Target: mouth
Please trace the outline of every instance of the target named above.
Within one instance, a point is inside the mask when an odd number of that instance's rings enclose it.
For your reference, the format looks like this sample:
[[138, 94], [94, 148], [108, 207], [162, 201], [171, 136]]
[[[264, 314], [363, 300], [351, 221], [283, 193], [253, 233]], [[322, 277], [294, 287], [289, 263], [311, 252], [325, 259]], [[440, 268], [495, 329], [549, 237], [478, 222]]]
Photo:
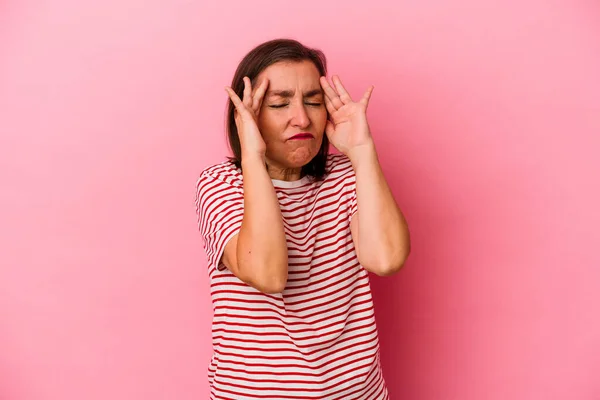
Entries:
[[312, 139], [315, 137], [310, 133], [304, 132], [295, 135], [290, 138], [290, 140], [303, 140]]

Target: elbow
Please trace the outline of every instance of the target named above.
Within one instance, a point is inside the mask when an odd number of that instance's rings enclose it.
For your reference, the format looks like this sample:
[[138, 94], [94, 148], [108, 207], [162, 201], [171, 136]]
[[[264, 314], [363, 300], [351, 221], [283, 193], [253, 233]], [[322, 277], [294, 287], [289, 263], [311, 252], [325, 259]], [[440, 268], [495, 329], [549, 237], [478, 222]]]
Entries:
[[386, 258], [381, 258], [370, 262], [368, 261], [364, 264], [361, 263], [365, 269], [381, 277], [385, 277], [393, 275], [400, 271], [404, 266], [408, 257], [410, 252], [409, 248], [405, 249], [407, 250], [400, 251], [390, 257]]
[[283, 292], [286, 286], [287, 282], [287, 274], [284, 276], [274, 276], [266, 277], [259, 282], [255, 287], [262, 292], [266, 294], [278, 294]]
[[286, 263], [285, 268], [281, 267], [274, 270], [272, 269], [267, 269], [259, 272], [251, 267], [246, 269], [255, 272], [251, 274], [245, 274], [241, 271], [246, 278], [242, 280], [259, 291], [266, 294], [277, 294], [283, 292], [287, 284], [288, 273], [287, 272], [287, 265]]
[[268, 294], [275, 294], [282, 293], [287, 285], [288, 275], [288, 267], [287, 248], [285, 247], [279, 251], [256, 251], [252, 255], [252, 251], [244, 250], [238, 245], [237, 264], [238, 278], [250, 286], [263, 293]]
[[382, 277], [386, 277], [391, 276], [398, 272], [402, 268], [404, 264], [402, 263], [386, 263], [388, 264], [383, 264], [375, 267], [371, 269], [372, 272], [378, 276]]
[[275, 294], [282, 293], [287, 285], [288, 275], [287, 251], [285, 255], [285, 260], [279, 260], [274, 262], [262, 264], [270, 266], [262, 270], [259, 276], [259, 281], [257, 287], [261, 292], [268, 294]]

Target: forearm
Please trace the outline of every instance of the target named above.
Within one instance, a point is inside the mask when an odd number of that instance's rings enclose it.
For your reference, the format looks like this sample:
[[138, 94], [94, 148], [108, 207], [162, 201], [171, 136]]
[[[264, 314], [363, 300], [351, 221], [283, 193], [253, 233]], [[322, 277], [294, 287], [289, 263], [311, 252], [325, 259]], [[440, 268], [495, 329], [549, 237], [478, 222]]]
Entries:
[[274, 188], [265, 166], [264, 161], [258, 158], [243, 158], [244, 214], [238, 238], [237, 251], [237, 258], [239, 271], [247, 281], [253, 282], [256, 287], [266, 292], [281, 292], [287, 283], [288, 270], [287, 247], [280, 207]]
[[408, 228], [406, 221], [394, 198], [385, 178], [378, 159], [374, 144], [369, 144], [353, 150], [348, 155], [355, 170], [358, 211], [357, 215], [358, 219], [358, 252], [361, 264], [379, 275], [388, 275], [400, 269], [404, 263], [410, 251], [410, 240]]

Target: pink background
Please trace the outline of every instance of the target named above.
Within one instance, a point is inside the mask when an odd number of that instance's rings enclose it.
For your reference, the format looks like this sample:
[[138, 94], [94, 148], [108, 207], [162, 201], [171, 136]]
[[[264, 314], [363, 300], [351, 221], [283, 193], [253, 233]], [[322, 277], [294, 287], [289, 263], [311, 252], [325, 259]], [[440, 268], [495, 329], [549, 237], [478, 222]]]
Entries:
[[194, 185], [199, 170], [227, 155], [222, 125], [227, 85], [242, 54], [263, 40], [286, 35], [323, 49], [330, 60], [330, 73], [339, 73], [355, 96], [372, 83], [376, 86], [368, 113], [385, 172], [412, 229], [413, 252], [405, 269], [392, 278], [372, 279], [386, 376], [393, 399], [443, 400], [600, 400], [600, 233], [600, 5], [594, 1], [489, 1], [473, 0], [333, 2], [103, 0], [4, 1], [0, 3], [0, 258], [0, 398], [10, 400], [207, 399], [206, 369], [210, 354], [210, 304], [204, 254], [194, 219]]

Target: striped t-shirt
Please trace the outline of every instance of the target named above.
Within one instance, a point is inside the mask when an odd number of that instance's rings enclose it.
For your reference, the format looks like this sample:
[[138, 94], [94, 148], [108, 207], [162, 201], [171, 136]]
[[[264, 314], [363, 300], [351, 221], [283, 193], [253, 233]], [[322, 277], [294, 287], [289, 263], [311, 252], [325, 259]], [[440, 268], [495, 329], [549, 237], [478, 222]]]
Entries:
[[206, 168], [198, 179], [196, 203], [199, 226], [208, 260], [208, 271], [214, 313], [212, 332], [213, 355], [208, 370], [208, 378], [212, 399], [294, 399], [385, 400], [389, 397], [380, 366], [379, 344], [368, 274], [358, 261], [350, 230], [350, 221], [357, 209], [354, 170], [348, 158], [341, 154], [329, 154], [326, 166], [328, 173], [324, 180], [314, 181], [307, 177], [294, 181], [272, 180], [281, 207], [288, 250], [288, 280], [283, 293], [265, 294], [238, 279], [220, 261], [226, 242], [240, 230], [244, 208], [242, 172], [228, 161]]

